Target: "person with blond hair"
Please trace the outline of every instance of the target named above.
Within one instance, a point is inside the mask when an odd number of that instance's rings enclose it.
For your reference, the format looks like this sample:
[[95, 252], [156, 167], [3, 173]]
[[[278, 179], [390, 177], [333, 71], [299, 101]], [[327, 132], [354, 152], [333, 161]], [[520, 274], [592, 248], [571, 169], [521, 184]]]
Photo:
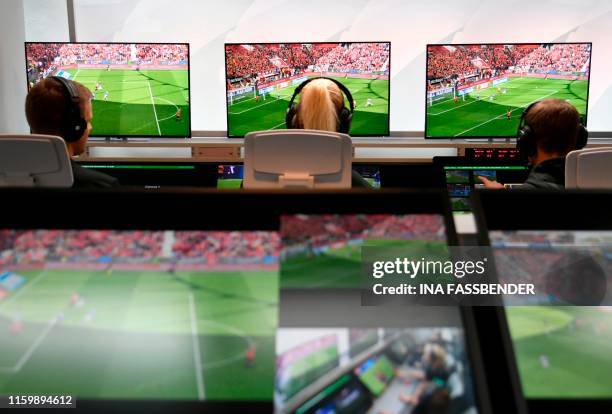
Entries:
[[341, 125], [341, 116], [346, 116], [350, 117], [350, 112], [345, 106], [345, 98], [338, 84], [327, 78], [316, 78], [307, 83], [300, 92], [300, 100], [298, 104], [290, 127], [294, 128], [319, 130], [348, 133], [347, 125]]
[[[287, 128], [300, 129], [308, 129], [343, 133], [348, 134], [351, 126], [353, 107], [347, 108], [345, 104], [345, 94], [349, 102], [352, 97], [341, 89], [348, 91], [340, 82], [321, 77], [312, 79], [297, 89], [295, 95], [300, 94], [299, 104], [295, 105], [292, 98], [286, 119]], [[353, 170], [352, 175], [352, 187], [359, 187], [372, 188], [363, 177]]]

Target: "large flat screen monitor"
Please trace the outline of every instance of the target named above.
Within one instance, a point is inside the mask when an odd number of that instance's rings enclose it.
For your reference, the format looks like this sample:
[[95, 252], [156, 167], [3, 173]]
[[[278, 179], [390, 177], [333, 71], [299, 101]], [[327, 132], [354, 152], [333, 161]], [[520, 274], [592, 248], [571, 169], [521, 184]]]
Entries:
[[172, 137], [187, 138], [191, 136], [189, 58], [189, 44], [185, 43], [36, 43], [26, 42], [25, 47], [28, 88], [32, 87], [42, 79], [51, 76], [58, 76], [80, 82], [92, 92], [93, 117], [91, 137], [149, 137], [168, 138]]
[[[551, 276], [553, 280], [572, 286], [569, 298], [586, 287], [599, 285], [602, 274], [608, 286], [601, 293], [609, 296], [609, 286], [612, 275], [612, 223], [609, 212], [612, 207], [612, 193], [552, 193], [503, 194], [488, 192], [478, 194], [476, 201], [481, 242], [492, 246], [498, 275], [503, 279], [519, 274], [542, 278]], [[612, 314], [608, 298], [599, 306], [572, 306], [570, 301], [564, 300], [567, 305], [514, 306], [482, 309], [481, 313], [496, 313], [511, 373], [519, 384], [531, 412], [608, 412], [612, 407], [612, 380], [608, 374], [612, 367], [609, 344], [612, 339]], [[555, 289], [548, 296], [565, 299], [569, 296], [559, 294], [558, 283], [547, 287]], [[579, 211], [588, 205], [590, 209], [581, 214], [564, 215], [564, 211]], [[530, 210], [519, 218], [515, 211], [528, 205]], [[492, 336], [496, 325], [490, 325]]]
[[[347, 87], [353, 98], [355, 108], [349, 133], [353, 136], [389, 136], [390, 54], [391, 44], [387, 42], [330, 43], [276, 43], [254, 44], [225, 44], [228, 137], [241, 137], [250, 132], [286, 128], [285, 117], [291, 97], [298, 86], [305, 81], [317, 77], [329, 77], [339, 81]], [[345, 98], [345, 106], [349, 108], [350, 104]]]
[[531, 103], [548, 98], [565, 99], [577, 108], [586, 126], [592, 43], [556, 43], [534, 44], [433, 44], [427, 46], [425, 138], [501, 138], [516, 137], [519, 123], [523, 110]]

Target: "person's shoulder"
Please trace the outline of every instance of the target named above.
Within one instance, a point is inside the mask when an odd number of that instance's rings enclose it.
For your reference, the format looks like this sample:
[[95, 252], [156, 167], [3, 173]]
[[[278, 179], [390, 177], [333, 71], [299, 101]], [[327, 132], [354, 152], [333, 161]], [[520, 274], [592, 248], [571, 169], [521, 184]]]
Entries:
[[73, 161], [71, 162], [74, 180], [73, 188], [111, 188], [119, 185], [119, 181], [115, 177], [96, 171], [85, 168]]
[[527, 190], [533, 189], [552, 190], [563, 190], [565, 187], [565, 158], [560, 157], [544, 161], [533, 168], [523, 186], [519, 188]]

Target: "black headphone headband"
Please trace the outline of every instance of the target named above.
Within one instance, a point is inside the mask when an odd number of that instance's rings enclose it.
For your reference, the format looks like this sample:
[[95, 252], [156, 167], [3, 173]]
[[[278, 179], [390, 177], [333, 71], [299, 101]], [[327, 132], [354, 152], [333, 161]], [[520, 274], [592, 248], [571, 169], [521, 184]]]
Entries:
[[52, 78], [56, 80], [60, 83], [62, 84], [70, 99], [73, 102], [79, 103], [80, 99], [78, 92], [72, 82], [62, 77], [58, 76], [52, 76]]
[[299, 95], [306, 85], [315, 80], [321, 79], [325, 79], [331, 81], [338, 86], [346, 98], [349, 102], [349, 109], [352, 114], [354, 111], [354, 101], [351, 93], [345, 85], [338, 81], [334, 79], [327, 77], [314, 77], [316, 78], [311, 78], [301, 83], [295, 90], [289, 103], [289, 108], [293, 105], [295, 98]]
[[68, 142], [78, 141], [83, 135], [87, 127], [87, 123], [81, 114], [80, 97], [79, 93], [74, 82], [59, 76], [50, 77], [61, 84], [65, 94], [66, 100], [66, 108], [60, 127], [60, 131], [64, 139]]
[[[290, 100], [285, 119], [286, 127], [290, 129], [296, 127], [295, 122], [295, 118], [297, 113], [298, 107], [294, 102], [297, 95], [299, 95], [306, 85], [315, 80], [320, 79], [325, 79], [335, 83], [341, 91], [343, 95], [342, 106], [338, 114], [338, 118], [337, 131], [343, 133], [348, 134], [350, 129], [353, 114], [355, 106], [353, 98], [351, 93], [345, 85], [335, 79], [324, 77], [315, 77], [302, 82], [295, 90]], [[349, 107], [348, 110], [344, 102], [345, 97], [349, 102]]]
[[519, 124], [519, 132], [525, 125], [525, 119], [527, 114], [534, 106], [540, 102], [541, 101], [535, 101], [531, 103], [530, 103], [522, 112]]

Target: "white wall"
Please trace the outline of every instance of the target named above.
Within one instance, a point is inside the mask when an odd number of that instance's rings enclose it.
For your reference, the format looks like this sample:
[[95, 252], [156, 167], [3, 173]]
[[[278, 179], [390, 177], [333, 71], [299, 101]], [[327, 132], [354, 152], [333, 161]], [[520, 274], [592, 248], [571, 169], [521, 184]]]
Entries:
[[68, 41], [69, 35], [67, 9], [67, 0], [23, 0], [25, 25], [26, 33], [25, 32], [26, 41], [40, 42], [47, 41], [53, 42]]
[[24, 57], [24, 47], [25, 33], [23, 13], [23, 5], [21, 0], [3, 0], [0, 15], [0, 25], [2, 36], [0, 43], [0, 133], [30, 133], [24, 114], [24, 105], [27, 88], [26, 71]]
[[186, 41], [191, 43], [191, 71], [193, 128], [197, 130], [222, 130], [226, 128], [223, 43], [228, 42], [366, 40], [390, 40], [392, 44], [391, 129], [395, 131], [422, 131], [424, 127], [425, 44], [429, 43], [450, 42], [513, 42], [594, 41], [589, 109], [589, 129], [595, 131], [612, 131], [612, 34], [612, 2], [607, 0], [431, 0], [426, 2], [413, 0], [313, 0], [299, 2], [294, 0], [124, 0], [75, 0], [77, 37], [79, 41], [154, 41], [163, 42]]

